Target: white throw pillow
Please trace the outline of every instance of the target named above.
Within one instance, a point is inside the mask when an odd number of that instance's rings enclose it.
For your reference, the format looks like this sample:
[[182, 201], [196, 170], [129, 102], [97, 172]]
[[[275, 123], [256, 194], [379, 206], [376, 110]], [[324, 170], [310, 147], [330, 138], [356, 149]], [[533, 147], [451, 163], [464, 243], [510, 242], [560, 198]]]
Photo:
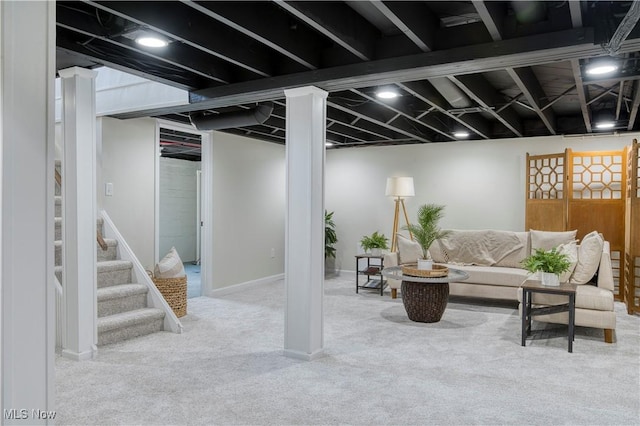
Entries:
[[569, 282], [571, 277], [578, 262], [578, 250], [577, 241], [575, 240], [568, 243], [562, 244], [557, 247], [557, 251], [561, 254], [566, 254], [568, 259], [570, 263], [570, 266], [568, 270], [560, 275], [559, 279], [561, 283]]
[[580, 244], [578, 250], [578, 262], [571, 278], [571, 283], [576, 284], [585, 284], [589, 282], [598, 269], [602, 254], [604, 243], [604, 239], [596, 230], [584, 236]]
[[535, 253], [536, 249], [542, 249], [546, 251], [559, 246], [559, 245], [569, 243], [576, 239], [577, 230], [556, 232], [552, 231], [548, 231], [530, 230], [531, 248], [531, 253]]
[[418, 259], [423, 257], [422, 249], [420, 245], [416, 242], [409, 239], [399, 234], [396, 234], [398, 249], [399, 263], [402, 264], [413, 263], [417, 263]]
[[176, 247], [172, 247], [168, 254], [161, 260], [156, 265], [154, 271], [154, 278], [177, 278], [185, 276], [185, 272], [183, 263], [180, 258], [175, 248]]

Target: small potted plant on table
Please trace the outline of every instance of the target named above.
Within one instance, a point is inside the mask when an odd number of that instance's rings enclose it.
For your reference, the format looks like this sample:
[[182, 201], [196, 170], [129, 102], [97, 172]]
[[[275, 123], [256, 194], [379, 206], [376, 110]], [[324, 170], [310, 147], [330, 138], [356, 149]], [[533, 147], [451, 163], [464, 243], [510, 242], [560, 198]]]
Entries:
[[363, 236], [360, 242], [363, 249], [367, 252], [371, 252], [371, 254], [376, 256], [380, 256], [383, 249], [388, 249], [388, 238], [383, 234], [381, 234], [376, 231], [369, 236]]
[[428, 270], [432, 268], [433, 263], [428, 250], [435, 240], [446, 237], [451, 231], [443, 230], [438, 226], [439, 220], [443, 217], [443, 213], [445, 206], [433, 204], [427, 204], [420, 206], [417, 217], [418, 219], [418, 224], [409, 224], [403, 228], [408, 230], [421, 247], [423, 254], [423, 258], [418, 260], [418, 269]]
[[541, 272], [540, 278], [542, 285], [551, 286], [560, 286], [559, 275], [569, 270], [571, 264], [567, 255], [563, 253], [558, 252], [556, 248], [546, 251], [542, 249], [536, 249], [534, 253], [522, 261], [523, 268], [532, 273]]

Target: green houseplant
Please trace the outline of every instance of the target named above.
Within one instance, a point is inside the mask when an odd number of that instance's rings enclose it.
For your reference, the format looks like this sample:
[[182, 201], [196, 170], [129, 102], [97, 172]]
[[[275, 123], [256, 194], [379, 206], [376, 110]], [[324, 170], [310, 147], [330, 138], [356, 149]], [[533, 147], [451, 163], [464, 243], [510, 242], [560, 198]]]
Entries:
[[335, 224], [333, 220], [333, 216], [334, 212], [330, 212], [330, 213], [325, 210], [325, 259], [331, 258], [335, 258], [336, 254], [336, 250], [335, 245], [338, 241], [337, 236], [335, 229]]
[[379, 255], [382, 249], [388, 249], [388, 238], [383, 234], [378, 233], [378, 230], [369, 236], [363, 236], [360, 242], [361, 245], [366, 252], [376, 250], [375, 254]]
[[[403, 228], [411, 233], [414, 240], [418, 242], [422, 250], [424, 260], [430, 260], [430, 256], [428, 250], [435, 240], [446, 237], [451, 231], [443, 230], [437, 225], [444, 215], [444, 210], [445, 206], [434, 204], [425, 204], [419, 207], [417, 215], [417, 224], [409, 224]], [[426, 262], [419, 262], [418, 268], [425, 269], [430, 269], [431, 265]], [[423, 264], [422, 268], [419, 264]]]
[[541, 272], [541, 280], [543, 285], [552, 286], [559, 286], [559, 275], [569, 270], [571, 266], [571, 263], [567, 255], [559, 252], [555, 247], [553, 249], [546, 251], [542, 249], [536, 249], [535, 253], [526, 258], [522, 262], [523, 268], [532, 273]]

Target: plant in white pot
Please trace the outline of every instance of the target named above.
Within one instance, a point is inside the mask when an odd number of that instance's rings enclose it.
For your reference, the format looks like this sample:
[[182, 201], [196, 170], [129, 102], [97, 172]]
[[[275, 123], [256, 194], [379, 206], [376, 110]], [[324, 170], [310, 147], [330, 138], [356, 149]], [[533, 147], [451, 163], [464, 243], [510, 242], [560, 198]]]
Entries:
[[418, 211], [416, 224], [409, 224], [403, 228], [409, 231], [412, 235], [414, 240], [420, 245], [423, 254], [423, 258], [418, 260], [418, 269], [432, 269], [433, 262], [428, 250], [435, 240], [446, 237], [451, 232], [447, 230], [443, 230], [438, 226], [438, 222], [442, 219], [445, 206], [433, 204], [426, 204], [419, 207]]
[[541, 276], [540, 278], [543, 285], [550, 286], [560, 286], [559, 275], [569, 270], [572, 265], [567, 254], [558, 252], [556, 248], [553, 249], [546, 251], [542, 249], [536, 249], [534, 253], [522, 261], [523, 268], [532, 273], [540, 272]]
[[388, 238], [383, 234], [381, 234], [376, 231], [369, 236], [363, 236], [361, 240], [360, 239], [360, 244], [366, 252], [370, 252], [370, 250], [373, 255], [380, 256], [383, 249], [388, 249]]

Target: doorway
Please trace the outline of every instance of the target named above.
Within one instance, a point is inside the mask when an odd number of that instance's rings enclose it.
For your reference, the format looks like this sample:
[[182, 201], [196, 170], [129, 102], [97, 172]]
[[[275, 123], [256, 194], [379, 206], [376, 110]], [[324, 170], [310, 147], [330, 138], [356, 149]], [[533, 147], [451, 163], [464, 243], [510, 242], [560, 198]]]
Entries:
[[202, 141], [202, 135], [187, 128], [179, 128], [161, 123], [158, 128], [158, 144], [159, 154], [157, 171], [157, 236], [158, 258], [162, 258], [173, 246], [182, 259], [187, 277], [187, 298], [202, 296], [202, 249], [201, 245], [202, 215], [201, 207]]

